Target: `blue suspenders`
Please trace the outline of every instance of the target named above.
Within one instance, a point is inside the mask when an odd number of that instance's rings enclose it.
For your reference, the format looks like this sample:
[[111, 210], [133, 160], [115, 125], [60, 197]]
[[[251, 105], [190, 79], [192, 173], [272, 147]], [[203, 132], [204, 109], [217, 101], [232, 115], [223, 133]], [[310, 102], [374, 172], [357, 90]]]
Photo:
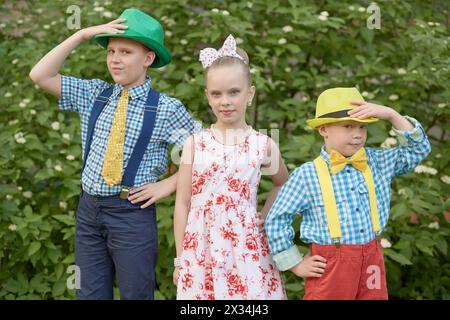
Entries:
[[[126, 168], [125, 167], [123, 177], [122, 177], [120, 198], [127, 199], [130, 188], [134, 186], [134, 182], [136, 174], [152, 135], [156, 118], [159, 99], [160, 94], [156, 91], [150, 88], [147, 97], [146, 104], [144, 108], [144, 117], [141, 131]], [[89, 119], [85, 150], [83, 158], [83, 163], [82, 172], [83, 172], [90, 149], [94, 128], [99, 115], [107, 103], [113, 91], [114, 86], [110, 86], [103, 91], [96, 99]]]

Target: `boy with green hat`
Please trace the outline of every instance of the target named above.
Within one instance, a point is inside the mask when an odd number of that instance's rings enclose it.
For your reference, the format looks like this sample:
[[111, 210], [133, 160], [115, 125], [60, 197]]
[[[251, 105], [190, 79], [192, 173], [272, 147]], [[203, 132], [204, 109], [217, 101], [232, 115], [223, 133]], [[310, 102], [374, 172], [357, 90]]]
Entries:
[[[379, 238], [388, 221], [390, 202], [390, 184], [393, 177], [411, 171], [430, 153], [430, 144], [420, 122], [410, 117], [404, 117], [389, 107], [365, 102], [356, 88], [333, 88], [325, 91], [318, 97], [315, 118], [307, 121], [309, 127], [316, 128], [325, 141], [318, 158], [295, 169], [289, 179], [281, 189], [266, 219], [265, 225], [268, 241], [275, 262], [281, 271], [290, 270], [298, 276], [306, 278], [304, 299], [388, 299], [382, 249]], [[401, 146], [385, 150], [366, 148], [367, 123], [385, 119], [391, 123]], [[311, 243], [310, 253], [303, 258], [293, 242], [295, 232], [291, 225], [295, 214], [301, 214], [300, 238], [303, 242]]]
[[[148, 67], [155, 68], [167, 65], [172, 59], [164, 44], [164, 30], [157, 20], [137, 9], [126, 9], [118, 19], [106, 24], [86, 28], [78, 31], [52, 50], [37, 63], [30, 73], [30, 78], [44, 90], [60, 98], [59, 105], [61, 109], [79, 112], [81, 120], [83, 163], [81, 183], [82, 187], [77, 214], [75, 250], [76, 265], [80, 268], [81, 286], [77, 292], [79, 299], [112, 299], [115, 273], [117, 277], [121, 299], [153, 299], [155, 286], [155, 269], [157, 254], [157, 230], [155, 202], [175, 191], [177, 174], [158, 182], [158, 177], [166, 170], [168, 159], [168, 144], [175, 144], [181, 148], [185, 139], [199, 129], [180, 101], [156, 91], [150, 87], [151, 79], [147, 74]], [[59, 71], [66, 58], [77, 46], [94, 37], [101, 46], [107, 49], [107, 67], [115, 83], [111, 84], [98, 79], [86, 80], [60, 75]]]

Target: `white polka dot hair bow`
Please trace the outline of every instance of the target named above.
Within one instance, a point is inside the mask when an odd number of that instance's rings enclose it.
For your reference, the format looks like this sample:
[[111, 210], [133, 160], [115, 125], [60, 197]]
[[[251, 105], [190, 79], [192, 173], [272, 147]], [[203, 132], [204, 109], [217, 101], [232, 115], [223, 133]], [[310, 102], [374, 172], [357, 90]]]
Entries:
[[236, 49], [236, 42], [233, 36], [229, 35], [225, 41], [222, 47], [218, 50], [211, 48], [205, 48], [200, 51], [199, 59], [202, 64], [203, 68], [208, 68], [216, 60], [221, 57], [227, 56], [231, 57], [235, 57], [241, 60], [245, 63], [244, 58], [237, 54]]

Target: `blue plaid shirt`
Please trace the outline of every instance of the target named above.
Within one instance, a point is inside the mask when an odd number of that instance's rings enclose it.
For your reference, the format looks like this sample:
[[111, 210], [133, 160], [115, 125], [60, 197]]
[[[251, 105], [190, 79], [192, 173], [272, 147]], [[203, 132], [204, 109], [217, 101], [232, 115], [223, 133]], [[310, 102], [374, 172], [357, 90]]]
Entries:
[[[158, 177], [166, 171], [168, 160], [168, 144], [176, 144], [181, 149], [186, 138], [195, 132], [201, 129], [201, 125], [193, 120], [180, 101], [161, 93], [153, 133], [137, 172], [134, 187], [157, 181]], [[115, 83], [113, 92], [107, 104], [99, 116], [96, 123], [92, 138], [91, 147], [81, 179], [83, 190], [92, 195], [103, 196], [115, 195], [120, 193], [120, 185], [109, 187], [101, 175], [104, 156], [115, 111], [123, 86]], [[99, 79], [87, 80], [66, 76], [62, 76], [62, 93], [59, 103], [60, 109], [75, 111], [80, 113], [82, 145], [83, 155], [85, 151], [89, 116], [96, 98], [109, 84]], [[124, 149], [124, 169], [127, 164], [141, 131], [144, 115], [144, 108], [151, 81], [150, 77], [147, 77], [145, 83], [130, 89], [126, 126]]]
[[[301, 214], [300, 239], [305, 243], [328, 244], [334, 244], [330, 238], [322, 194], [314, 163], [310, 161], [295, 169], [281, 189], [266, 219], [265, 226], [269, 245], [275, 261], [280, 270], [288, 270], [300, 262], [302, 257], [293, 241], [295, 234], [292, 224], [295, 214]], [[389, 217], [391, 193], [390, 186], [392, 178], [412, 170], [428, 155], [431, 149], [430, 144], [422, 127], [418, 121], [410, 117], [406, 117], [415, 127], [411, 132], [395, 130], [400, 146], [389, 149], [381, 149], [365, 148], [374, 179], [381, 231], [385, 228]], [[331, 175], [332, 184], [335, 196], [342, 233], [341, 244], [366, 244], [376, 237], [372, 227], [368, 191], [364, 178], [361, 172], [348, 164], [344, 169], [335, 175]], [[329, 168], [329, 156], [323, 146], [320, 155], [326, 162]]]

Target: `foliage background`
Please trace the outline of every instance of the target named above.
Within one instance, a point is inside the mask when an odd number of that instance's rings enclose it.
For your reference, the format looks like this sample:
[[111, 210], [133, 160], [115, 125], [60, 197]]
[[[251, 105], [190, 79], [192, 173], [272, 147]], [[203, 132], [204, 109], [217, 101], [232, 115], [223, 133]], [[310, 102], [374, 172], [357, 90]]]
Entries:
[[[173, 63], [163, 70], [150, 70], [155, 88], [179, 98], [196, 118], [209, 125], [213, 120], [203, 93], [203, 74], [198, 58], [198, 51], [207, 45], [219, 47], [228, 34], [233, 34], [249, 54], [257, 93], [256, 103], [248, 111], [248, 122], [256, 128], [276, 128], [280, 130], [280, 148], [290, 170], [316, 156], [321, 145], [320, 137], [305, 127], [305, 120], [313, 116], [316, 96], [328, 87], [357, 85], [367, 100], [391, 106], [400, 112], [417, 118], [424, 124], [432, 142], [432, 153], [417, 172], [404, 175], [393, 182], [391, 218], [383, 237], [393, 245], [385, 251], [390, 298], [396, 299], [450, 299], [449, 222], [449, 113], [449, 43], [450, 39], [448, 2], [444, 0], [378, 1], [381, 11], [381, 30], [369, 30], [366, 26], [369, 2], [360, 0], [320, 1], [271, 0], [235, 1], [140, 0], [132, 1], [3, 1], [0, 5], [0, 55], [2, 59], [0, 79], [0, 240], [0, 299], [74, 299], [74, 290], [66, 289], [67, 267], [73, 264], [74, 219], [79, 193], [79, 177], [81, 165], [80, 131], [78, 115], [58, 111], [56, 99], [37, 89], [27, 76], [33, 65], [47, 52], [74, 32], [66, 27], [67, 8], [74, 4], [81, 8], [81, 27], [109, 22], [128, 7], [140, 8], [158, 18], [166, 28], [166, 44], [173, 54]], [[158, 202], [159, 244], [157, 299], [174, 299], [175, 291], [172, 281], [172, 259], [175, 253], [172, 226], [174, 196]], [[64, 65], [62, 73], [79, 77], [110, 79], [105, 63], [105, 52], [92, 41], [77, 48]], [[370, 125], [368, 145], [379, 147], [382, 143], [395, 145], [386, 122]], [[303, 281], [285, 273], [289, 299], [299, 299], [303, 294]], [[266, 176], [261, 183], [260, 200], [261, 205], [272, 185]], [[299, 242], [304, 253], [308, 248]]]

